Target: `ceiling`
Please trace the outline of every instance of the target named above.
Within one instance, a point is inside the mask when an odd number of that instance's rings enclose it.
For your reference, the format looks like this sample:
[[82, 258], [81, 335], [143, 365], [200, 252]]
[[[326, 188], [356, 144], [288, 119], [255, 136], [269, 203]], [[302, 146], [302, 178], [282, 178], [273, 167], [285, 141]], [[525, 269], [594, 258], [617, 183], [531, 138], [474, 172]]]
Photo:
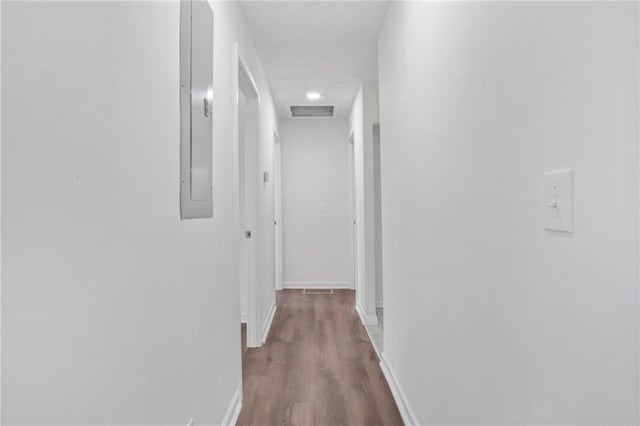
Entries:
[[[377, 38], [389, 5], [387, 1], [322, 1], [302, 2], [243, 1], [240, 5], [255, 44], [264, 66], [278, 112], [281, 117], [291, 117], [289, 106], [294, 105], [335, 105], [336, 116], [347, 117], [361, 81], [377, 79]], [[322, 98], [317, 101], [307, 101], [305, 94], [310, 91], [321, 92]]]

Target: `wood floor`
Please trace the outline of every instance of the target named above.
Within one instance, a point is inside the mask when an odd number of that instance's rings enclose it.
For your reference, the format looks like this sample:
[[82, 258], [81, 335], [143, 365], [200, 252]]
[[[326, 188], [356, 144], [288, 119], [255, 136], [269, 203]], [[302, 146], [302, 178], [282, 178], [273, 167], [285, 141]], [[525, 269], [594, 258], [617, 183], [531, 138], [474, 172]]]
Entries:
[[267, 342], [260, 348], [243, 349], [243, 407], [238, 420], [239, 425], [401, 425], [402, 421], [388, 386], [379, 366], [379, 361], [355, 310], [355, 293], [351, 290], [336, 290], [332, 295], [308, 295], [299, 290], [286, 290], [277, 292], [277, 310]]

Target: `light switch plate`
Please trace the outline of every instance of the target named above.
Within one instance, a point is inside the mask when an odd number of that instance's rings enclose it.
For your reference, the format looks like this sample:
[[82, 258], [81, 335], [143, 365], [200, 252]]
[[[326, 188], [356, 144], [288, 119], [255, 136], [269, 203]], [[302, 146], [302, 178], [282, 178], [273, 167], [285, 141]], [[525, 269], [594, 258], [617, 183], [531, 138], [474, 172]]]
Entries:
[[549, 231], [569, 232], [573, 232], [573, 169], [565, 169], [563, 170], [550, 171], [544, 173], [544, 202], [543, 206], [544, 224], [544, 228]]

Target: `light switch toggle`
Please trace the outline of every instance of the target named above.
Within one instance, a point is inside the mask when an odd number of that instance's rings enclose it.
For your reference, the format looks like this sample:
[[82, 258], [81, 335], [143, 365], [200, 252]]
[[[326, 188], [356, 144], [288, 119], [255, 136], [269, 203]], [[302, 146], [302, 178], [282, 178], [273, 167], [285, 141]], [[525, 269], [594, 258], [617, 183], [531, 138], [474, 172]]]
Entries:
[[549, 231], [569, 232], [573, 232], [573, 171], [569, 169], [544, 172], [544, 209], [543, 213], [544, 217], [544, 228]]

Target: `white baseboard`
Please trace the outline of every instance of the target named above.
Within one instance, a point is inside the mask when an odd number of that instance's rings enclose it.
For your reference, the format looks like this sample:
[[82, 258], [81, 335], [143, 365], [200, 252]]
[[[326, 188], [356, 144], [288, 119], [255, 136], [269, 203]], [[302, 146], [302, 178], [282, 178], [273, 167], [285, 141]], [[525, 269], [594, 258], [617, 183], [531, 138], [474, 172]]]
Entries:
[[229, 405], [227, 411], [221, 424], [223, 426], [232, 426], [236, 425], [242, 406], [241, 389], [237, 388], [234, 393]]
[[275, 299], [271, 307], [263, 325], [262, 330], [262, 341], [263, 345], [265, 343], [269, 333], [273, 319], [274, 318], [277, 307], [276, 306]]
[[378, 323], [378, 319], [376, 315], [366, 315], [366, 312], [362, 306], [358, 303], [356, 305], [356, 309], [361, 321], [365, 326], [368, 325], [377, 325]]
[[241, 322], [242, 324], [246, 324], [248, 321], [248, 314], [244, 312], [242, 312], [241, 315]]
[[410, 426], [419, 426], [420, 424], [404, 392], [402, 387], [395, 374], [394, 371], [383, 353], [380, 363], [381, 369], [386, 379], [405, 425]]
[[284, 289], [326, 289], [324, 288], [333, 289], [351, 289], [351, 284], [346, 281], [287, 281], [284, 284]]
[[364, 328], [370, 341], [373, 348], [377, 355], [379, 360], [383, 359], [382, 358], [382, 351], [381, 353], [378, 347], [375, 343], [369, 330], [369, 327], [365, 326], [364, 327]]

